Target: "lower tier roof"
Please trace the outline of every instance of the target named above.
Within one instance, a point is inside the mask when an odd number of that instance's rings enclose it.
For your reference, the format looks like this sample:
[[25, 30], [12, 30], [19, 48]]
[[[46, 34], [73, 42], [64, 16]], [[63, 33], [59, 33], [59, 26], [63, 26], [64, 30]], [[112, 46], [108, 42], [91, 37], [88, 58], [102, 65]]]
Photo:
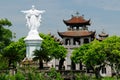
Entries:
[[63, 37], [61, 38], [66, 37], [84, 37], [91, 36], [95, 36], [95, 31], [82, 30], [78, 31], [68, 31], [62, 32], [58, 32], [59, 36]]

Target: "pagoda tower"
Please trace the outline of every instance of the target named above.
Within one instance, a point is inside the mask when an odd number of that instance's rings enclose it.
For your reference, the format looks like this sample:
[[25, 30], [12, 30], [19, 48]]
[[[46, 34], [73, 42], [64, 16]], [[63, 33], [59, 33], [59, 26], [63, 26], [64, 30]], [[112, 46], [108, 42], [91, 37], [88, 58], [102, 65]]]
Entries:
[[94, 40], [95, 36], [95, 31], [90, 31], [88, 30], [88, 26], [92, 25], [90, 23], [90, 19], [88, 20], [84, 19], [84, 18], [83, 14], [82, 16], [79, 16], [79, 14], [77, 11], [76, 15], [72, 15], [71, 19], [67, 20], [63, 20], [63, 21], [67, 27], [67, 31], [63, 32], [58, 32], [59, 35], [62, 39], [63, 45], [68, 51], [67, 57], [66, 57], [64, 62], [65, 70], [72, 70], [70, 69], [77, 70], [82, 70], [82, 63], [78, 64], [74, 64], [73, 60], [72, 62], [70, 57], [72, 52], [74, 48], [78, 48], [79, 46], [83, 44], [88, 43]]
[[110, 35], [106, 33], [105, 34], [104, 30], [97, 36], [99, 36], [98, 40], [101, 41], [105, 39]]

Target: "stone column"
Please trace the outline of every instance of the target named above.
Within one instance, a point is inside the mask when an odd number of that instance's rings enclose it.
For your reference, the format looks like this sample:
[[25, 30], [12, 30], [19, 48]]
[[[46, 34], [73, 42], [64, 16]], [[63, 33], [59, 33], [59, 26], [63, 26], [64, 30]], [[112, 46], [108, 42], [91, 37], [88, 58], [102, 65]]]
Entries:
[[34, 40], [25, 40], [26, 46], [26, 58], [30, 60], [32, 60], [32, 59], [34, 56], [34, 52], [37, 48], [38, 51], [40, 49], [40, 45], [42, 41], [43, 40], [36, 40], [32, 39]]
[[72, 51], [71, 49], [68, 49], [68, 53], [65, 61], [65, 68], [66, 70], [70, 70], [71, 68], [71, 57], [70, 59]]
[[76, 64], [76, 70], [79, 70], [80, 69], [80, 65], [78, 64]]
[[63, 43], [65, 46], [66, 39], [67, 38], [63, 38]]
[[89, 44], [91, 41], [91, 37], [89, 37]]
[[81, 41], [81, 45], [84, 44], [84, 38], [81, 38], [80, 41]]
[[70, 38], [70, 42], [72, 46], [73, 44], [73, 38]]

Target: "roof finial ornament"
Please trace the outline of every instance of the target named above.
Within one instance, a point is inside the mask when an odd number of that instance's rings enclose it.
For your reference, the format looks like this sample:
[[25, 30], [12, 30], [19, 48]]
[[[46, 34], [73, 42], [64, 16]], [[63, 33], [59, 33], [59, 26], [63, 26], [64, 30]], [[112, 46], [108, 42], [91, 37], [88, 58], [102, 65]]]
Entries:
[[78, 17], [80, 13], [77, 11], [76, 13], [77, 17]]
[[84, 17], [84, 14], [81, 16]]
[[33, 11], [35, 8], [35, 6], [33, 4], [32, 7]]
[[74, 16], [75, 15], [71, 15], [72, 19]]
[[102, 33], [105, 33], [104, 29], [102, 29]]

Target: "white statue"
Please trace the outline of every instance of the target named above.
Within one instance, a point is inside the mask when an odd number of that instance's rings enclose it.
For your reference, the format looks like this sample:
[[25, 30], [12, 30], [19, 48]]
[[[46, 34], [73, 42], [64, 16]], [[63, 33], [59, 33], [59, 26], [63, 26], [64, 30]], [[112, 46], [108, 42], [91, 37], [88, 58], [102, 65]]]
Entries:
[[41, 14], [45, 12], [45, 10], [41, 10], [40, 12], [40, 10], [36, 10], [34, 5], [33, 4], [32, 9], [24, 11], [21, 11], [26, 14], [26, 16], [27, 24], [25, 24], [29, 27], [30, 31], [35, 31], [36, 32], [37, 31], [39, 26], [40, 26], [41, 20]]

